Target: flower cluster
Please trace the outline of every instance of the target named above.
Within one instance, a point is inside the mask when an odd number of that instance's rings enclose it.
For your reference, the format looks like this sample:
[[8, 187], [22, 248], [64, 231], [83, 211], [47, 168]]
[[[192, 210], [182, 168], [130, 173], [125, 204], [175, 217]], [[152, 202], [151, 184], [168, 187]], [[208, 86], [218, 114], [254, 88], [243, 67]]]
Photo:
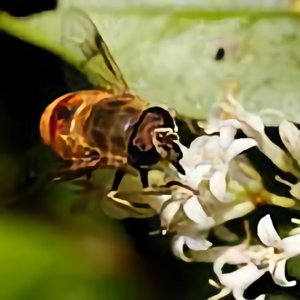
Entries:
[[[156, 215], [160, 215], [161, 225], [159, 232], [164, 235], [170, 232], [174, 234], [172, 247], [174, 254], [185, 261], [210, 261], [221, 284], [208, 280], [213, 285], [221, 289], [220, 293], [209, 300], [220, 299], [231, 292], [236, 300], [244, 299], [244, 291], [254, 282], [267, 272], [271, 274], [274, 281], [279, 286], [288, 287], [296, 285], [296, 281], [288, 281], [285, 276], [285, 266], [287, 259], [300, 254], [300, 234], [281, 239], [274, 228], [270, 215], [263, 216], [257, 226], [258, 239], [255, 245], [251, 245], [249, 229], [246, 225], [247, 239], [240, 244], [238, 236], [230, 231], [226, 226], [226, 222], [243, 217], [265, 204], [296, 208], [300, 199], [300, 132], [294, 124], [285, 120], [280, 123], [278, 132], [279, 142], [275, 142], [273, 137], [268, 136], [263, 122], [259, 116], [246, 111], [238, 101], [230, 95], [211, 110], [210, 116], [206, 123], [197, 122], [205, 133], [192, 141], [189, 146], [182, 144], [179, 135], [170, 128], [157, 128], [152, 133], [153, 144], [162, 159], [158, 164], [148, 169], [149, 187], [143, 188], [137, 183], [129, 190], [124, 190], [121, 185], [119, 189], [108, 194], [108, 198], [116, 204], [114, 209], [125, 212], [118, 214], [119, 218], [133, 217], [138, 218], [148, 218]], [[251, 153], [257, 153], [274, 166], [278, 173], [271, 172], [266, 179], [251, 160]], [[212, 232], [219, 239], [225, 242], [236, 242], [237, 246], [227, 247], [214, 247], [209, 237]], [[230, 273], [223, 273], [222, 268], [227, 263], [237, 265], [237, 270]], [[288, 192], [283, 196], [270, 188], [270, 180], [275, 186], [279, 186]], [[204, 259], [202, 255], [187, 255], [185, 245], [190, 249], [189, 253], [207, 253], [209, 258]], [[256, 299], [264, 299], [264, 294]]]

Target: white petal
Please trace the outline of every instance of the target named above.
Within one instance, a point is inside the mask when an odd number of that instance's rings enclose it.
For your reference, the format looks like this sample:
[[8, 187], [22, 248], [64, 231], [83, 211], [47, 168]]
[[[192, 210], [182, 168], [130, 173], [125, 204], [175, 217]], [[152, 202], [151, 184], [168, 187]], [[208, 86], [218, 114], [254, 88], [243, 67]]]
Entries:
[[185, 237], [185, 242], [188, 247], [192, 250], [200, 251], [201, 250], [206, 250], [212, 246], [212, 243], [207, 240], [195, 240], [188, 237]]
[[236, 128], [235, 128], [231, 126], [223, 126], [225, 127], [221, 127], [220, 132], [220, 146], [224, 148], [230, 147], [228, 146], [233, 142], [234, 138], [235, 135], [237, 131]]
[[209, 182], [209, 187], [211, 192], [219, 201], [223, 201], [226, 191], [226, 179], [227, 169], [225, 166], [224, 169], [222, 171], [218, 171], [214, 173]]
[[276, 175], [275, 178], [278, 181], [291, 187], [290, 192], [290, 194], [296, 198], [296, 199], [300, 200], [300, 183], [298, 182], [297, 184], [293, 184], [287, 181], [282, 179], [280, 176]]
[[197, 197], [198, 196], [192, 196], [183, 206], [183, 208], [188, 218], [197, 223], [206, 227], [211, 225], [211, 226], [215, 223], [214, 220], [206, 215]]
[[201, 164], [201, 163], [195, 168], [185, 169], [187, 175], [178, 174], [180, 178], [184, 181], [192, 188], [196, 190], [197, 190], [199, 185], [202, 180], [208, 177], [210, 178], [211, 165], [209, 164]]
[[250, 261], [250, 257], [248, 254], [247, 249], [248, 245], [244, 244], [242, 244], [235, 246], [231, 247], [218, 258], [216, 260], [214, 263], [213, 267], [214, 271], [218, 277], [221, 273], [222, 275], [222, 270], [223, 266], [227, 263], [230, 264], [234, 264], [249, 263]]
[[231, 290], [227, 288], [223, 288], [220, 292], [220, 293], [214, 296], [209, 298], [208, 300], [216, 300], [221, 299], [226, 296], [231, 292]]
[[275, 178], [276, 180], [291, 187], [293, 186], [293, 184], [287, 181], [282, 179], [279, 175], [276, 175]]
[[[269, 262], [269, 266], [268, 268], [271, 275], [273, 274], [276, 267], [276, 262], [272, 259], [270, 259]], [[270, 258], [270, 251], [268, 251], [266, 257], [266, 258]]]
[[205, 144], [202, 147], [203, 158], [206, 159], [210, 158], [211, 159], [218, 155], [220, 147], [220, 137], [218, 136], [207, 136], [207, 140]]
[[291, 222], [299, 225], [300, 223], [300, 219], [296, 218], [291, 218]]
[[267, 246], [272, 246], [276, 245], [276, 242], [280, 242], [281, 240], [274, 227], [271, 219], [270, 215], [267, 215], [261, 219], [258, 224], [257, 232], [260, 239], [263, 244]]
[[231, 119], [227, 120], [220, 120], [219, 122], [219, 126], [222, 127], [228, 127], [226, 126], [232, 127], [236, 129], [240, 129], [241, 128], [241, 124], [238, 120], [234, 119]]
[[202, 149], [204, 146], [208, 141], [211, 137], [209, 136], [204, 135], [197, 138], [190, 144], [190, 148], [188, 149], [194, 153], [201, 153]]
[[234, 299], [239, 300], [246, 300], [243, 296], [243, 295], [245, 291], [245, 289], [237, 287], [235, 287], [232, 292], [232, 294], [234, 298]]
[[[261, 245], [256, 245], [254, 246], [249, 246], [247, 250], [245, 251], [247, 256], [251, 259], [252, 262], [255, 262], [256, 265], [259, 265], [269, 254], [270, 256], [270, 249], [274, 250], [271, 248], [267, 248]], [[274, 253], [273, 251], [272, 254]], [[271, 260], [270, 262], [272, 262]]]
[[183, 247], [185, 243], [185, 237], [183, 236], [175, 236], [172, 244], [172, 248], [174, 255], [178, 257], [184, 261], [189, 262], [191, 262], [191, 259], [190, 259], [184, 255], [183, 251]]
[[206, 134], [212, 134], [219, 131], [219, 127], [217, 126], [208, 125], [210, 126], [208, 127], [204, 130]]
[[171, 199], [172, 195], [161, 195], [156, 197], [163, 202], [167, 201]]
[[197, 196], [192, 196], [183, 206], [183, 208], [188, 218], [197, 223], [201, 223], [203, 215], [205, 214], [197, 198]]
[[165, 202], [171, 199], [172, 197], [172, 195], [162, 195], [155, 197], [159, 200], [157, 201], [149, 201], [149, 206], [155, 210], [158, 214], [160, 214], [161, 208], [164, 202]]
[[299, 234], [297, 235], [291, 236], [283, 239], [280, 244], [281, 250], [282, 248], [284, 252], [287, 259], [298, 255], [300, 254], [300, 236]]
[[259, 296], [254, 300], [264, 300], [266, 295], [265, 294], [263, 294]]
[[247, 265], [231, 273], [222, 274], [219, 278], [220, 282], [226, 287], [232, 289], [233, 293], [234, 296], [236, 296], [240, 297], [235, 299], [242, 299], [244, 298], [240, 298], [248, 287], [263, 275], [269, 269], [264, 269], [260, 270], [252, 263], [248, 263]]
[[[262, 133], [264, 132], [264, 124], [261, 118], [257, 115], [244, 111], [238, 115], [238, 119], [246, 123], [249, 127], [257, 132]], [[244, 132], [245, 131], [246, 131], [245, 134], [249, 136], [252, 136], [252, 129], [250, 132], [248, 127], [247, 130], [244, 130], [246, 128], [242, 128]]]
[[295, 286], [297, 284], [296, 280], [288, 281], [285, 276], [285, 269], [286, 259], [283, 259], [278, 262], [277, 263], [273, 272], [272, 275], [274, 282], [278, 285], [285, 287]]
[[300, 234], [300, 227], [298, 227], [293, 229], [289, 232], [289, 235], [292, 236]]
[[180, 201], [176, 201], [172, 202], [168, 205], [165, 208], [161, 213], [161, 220], [162, 226], [166, 226], [168, 228], [169, 225], [172, 221], [175, 215], [179, 209], [181, 205], [182, 202]]
[[204, 178], [211, 177], [211, 171], [213, 167], [210, 160], [202, 160], [196, 167], [194, 172], [198, 174], [198, 178], [200, 176]]
[[277, 263], [274, 271], [272, 275], [274, 282], [278, 285], [284, 287], [288, 287], [295, 286], [297, 282], [295, 280], [291, 281], [289, 281], [286, 279], [285, 272], [286, 259], [284, 259], [277, 262]]
[[230, 161], [231, 160], [242, 152], [246, 150], [255, 146], [257, 146], [257, 142], [253, 139], [247, 138], [244, 138], [240, 139], [234, 140], [227, 150], [226, 153], [226, 161]]
[[291, 154], [296, 160], [300, 160], [300, 155], [299, 151], [300, 143], [300, 132], [295, 125], [290, 122], [284, 120], [280, 123], [279, 128], [279, 133], [282, 141], [288, 150]]
[[254, 130], [261, 133], [262, 132], [264, 131], [264, 125], [262, 120], [259, 116], [252, 113], [246, 111], [239, 102], [230, 95], [228, 97], [228, 101], [229, 101], [233, 108], [235, 108], [235, 112], [237, 116], [238, 120], [240, 120], [244, 122], [250, 127]]

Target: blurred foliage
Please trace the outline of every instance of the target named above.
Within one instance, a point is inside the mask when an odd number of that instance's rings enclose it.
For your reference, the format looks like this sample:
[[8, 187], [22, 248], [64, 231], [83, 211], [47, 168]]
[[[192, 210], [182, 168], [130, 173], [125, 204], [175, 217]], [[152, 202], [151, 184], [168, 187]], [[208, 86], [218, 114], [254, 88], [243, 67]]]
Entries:
[[52, 224], [44, 220], [21, 216], [12, 216], [2, 213], [0, 223], [1, 246], [0, 251], [0, 278], [1, 284], [0, 299], [11, 300], [67, 300], [130, 299], [140, 299], [140, 294], [143, 290], [140, 280], [134, 272], [134, 256], [131, 251], [129, 245], [120, 239], [107, 234], [105, 231], [91, 230], [90, 226], [81, 226], [77, 230], [69, 224], [63, 227]]

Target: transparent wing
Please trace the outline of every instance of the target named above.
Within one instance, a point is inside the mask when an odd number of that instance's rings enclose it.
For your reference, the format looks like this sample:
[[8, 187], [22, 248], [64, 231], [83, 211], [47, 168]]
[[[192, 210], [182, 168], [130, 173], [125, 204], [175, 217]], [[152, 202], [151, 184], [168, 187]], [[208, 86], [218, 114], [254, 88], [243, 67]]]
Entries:
[[121, 72], [102, 37], [94, 23], [86, 13], [78, 8], [72, 8], [67, 10], [62, 21], [62, 44], [81, 57], [83, 62], [81, 68], [82, 72], [87, 75], [88, 79], [95, 87], [109, 91], [116, 95], [121, 95], [128, 91], [128, 87], [122, 76]]

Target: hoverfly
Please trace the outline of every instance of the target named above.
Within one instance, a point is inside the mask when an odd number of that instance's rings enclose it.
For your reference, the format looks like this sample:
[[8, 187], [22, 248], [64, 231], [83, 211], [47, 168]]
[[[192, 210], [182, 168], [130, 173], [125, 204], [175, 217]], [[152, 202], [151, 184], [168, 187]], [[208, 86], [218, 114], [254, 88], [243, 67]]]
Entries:
[[[89, 79], [97, 89], [80, 91], [61, 96], [49, 105], [44, 112], [40, 121], [40, 134], [45, 144], [50, 146], [63, 160], [69, 162], [68, 168], [60, 172], [59, 179], [76, 173], [76, 177], [85, 174], [89, 177], [93, 169], [116, 166], [117, 170], [112, 189], [116, 190], [125, 173], [124, 168], [128, 163], [140, 172], [143, 187], [147, 187], [148, 183], [147, 176], [147, 166], [156, 164], [161, 158], [153, 143], [153, 131], [158, 128], [170, 128], [176, 137], [177, 128], [174, 119], [167, 110], [157, 106], [153, 107], [137, 96], [132, 94], [107, 46], [92, 20], [82, 11], [76, 8], [72, 8], [66, 14], [64, 21], [69, 28], [71, 33], [68, 37], [69, 41], [75, 43], [84, 57], [84, 61], [82, 65], [82, 72], [88, 75]], [[170, 162], [178, 166], [178, 158]]]

